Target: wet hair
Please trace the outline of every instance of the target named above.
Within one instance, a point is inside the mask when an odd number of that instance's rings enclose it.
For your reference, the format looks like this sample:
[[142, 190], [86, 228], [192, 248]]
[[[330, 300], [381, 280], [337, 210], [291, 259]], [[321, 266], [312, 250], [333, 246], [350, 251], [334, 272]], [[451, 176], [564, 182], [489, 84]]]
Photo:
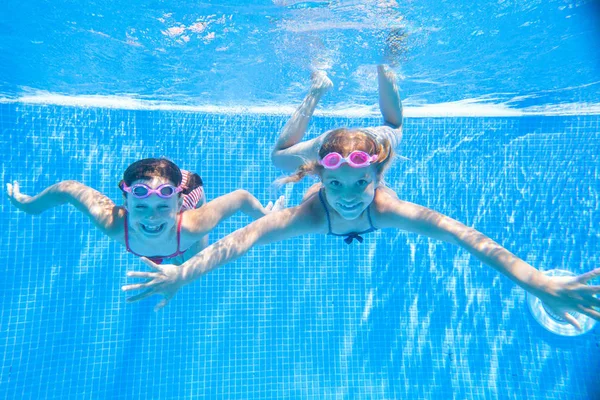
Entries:
[[[124, 171], [123, 178], [119, 183], [119, 189], [125, 183], [128, 187], [137, 180], [149, 180], [155, 177], [160, 177], [168, 179], [174, 186], [179, 186], [182, 182], [183, 177], [180, 168], [173, 162], [165, 158], [146, 158], [133, 163]], [[188, 180], [182, 192], [184, 194], [188, 194], [193, 190], [203, 185], [202, 180], [198, 174], [194, 173], [190, 173]]]
[[[320, 160], [328, 154], [332, 152], [337, 152], [346, 158], [352, 151], [363, 151], [371, 155], [378, 155], [377, 160], [371, 164], [375, 167], [378, 180], [381, 180], [384, 172], [390, 164], [394, 154], [393, 150], [389, 141], [384, 139], [380, 142], [373, 136], [365, 130], [357, 129], [340, 128], [331, 131], [324, 139], [318, 154]], [[294, 174], [276, 180], [274, 184], [278, 186], [293, 182], [298, 182], [307, 175], [320, 175], [324, 168], [317, 160], [311, 160], [306, 162], [298, 168]]]

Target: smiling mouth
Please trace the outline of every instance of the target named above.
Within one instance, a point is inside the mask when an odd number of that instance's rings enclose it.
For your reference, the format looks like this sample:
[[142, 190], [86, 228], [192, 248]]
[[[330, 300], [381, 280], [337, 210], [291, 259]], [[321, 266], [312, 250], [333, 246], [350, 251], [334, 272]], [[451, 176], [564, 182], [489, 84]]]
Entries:
[[348, 205], [340, 203], [338, 203], [338, 205], [341, 210], [348, 211], [352, 211], [356, 210], [360, 207], [362, 203], [357, 203], [352, 205]]
[[166, 223], [162, 223], [164, 224], [156, 225], [150, 225], [140, 224], [143, 232], [147, 233], [148, 234], [154, 235], [158, 234], [163, 231], [164, 227], [165, 227]]

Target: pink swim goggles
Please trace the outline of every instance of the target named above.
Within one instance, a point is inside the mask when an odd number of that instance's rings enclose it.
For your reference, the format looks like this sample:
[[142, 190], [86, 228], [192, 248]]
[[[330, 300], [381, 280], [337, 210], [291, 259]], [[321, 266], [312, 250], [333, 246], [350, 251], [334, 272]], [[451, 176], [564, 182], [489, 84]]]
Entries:
[[374, 155], [372, 156], [367, 153], [363, 151], [353, 151], [345, 158], [340, 154], [336, 152], [331, 152], [321, 159], [319, 163], [326, 169], [336, 169], [340, 167], [344, 162], [350, 166], [354, 168], [358, 168], [370, 166], [372, 162], [377, 161], [378, 155]]
[[130, 193], [135, 197], [139, 199], [143, 199], [148, 197], [153, 194], [155, 194], [164, 199], [170, 198], [184, 189], [180, 186], [176, 187], [170, 184], [163, 184], [154, 189], [149, 186], [145, 184], [135, 184], [130, 187], [123, 183], [120, 188], [125, 192]]

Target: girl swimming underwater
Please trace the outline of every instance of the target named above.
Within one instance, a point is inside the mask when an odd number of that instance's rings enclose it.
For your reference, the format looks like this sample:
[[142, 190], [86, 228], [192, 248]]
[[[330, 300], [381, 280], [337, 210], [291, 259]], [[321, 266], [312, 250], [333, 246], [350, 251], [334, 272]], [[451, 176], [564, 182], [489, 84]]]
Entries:
[[202, 179], [196, 174], [180, 169], [172, 162], [164, 158], [147, 158], [135, 162], [127, 168], [119, 185], [124, 197], [125, 205], [119, 206], [101, 193], [77, 181], [63, 181], [49, 187], [37, 195], [29, 196], [21, 193], [18, 182], [7, 184], [7, 193], [12, 203], [21, 210], [30, 214], [39, 214], [50, 208], [66, 203], [72, 204], [83, 213], [105, 234], [125, 246], [128, 251], [138, 256], [147, 257], [158, 265], [166, 260], [171, 264], [179, 265], [207, 246], [207, 235], [216, 225], [239, 210], [255, 219], [283, 206], [283, 198], [279, 199], [274, 206], [270, 203], [265, 209], [255, 197], [245, 190], [237, 190], [206, 203]]

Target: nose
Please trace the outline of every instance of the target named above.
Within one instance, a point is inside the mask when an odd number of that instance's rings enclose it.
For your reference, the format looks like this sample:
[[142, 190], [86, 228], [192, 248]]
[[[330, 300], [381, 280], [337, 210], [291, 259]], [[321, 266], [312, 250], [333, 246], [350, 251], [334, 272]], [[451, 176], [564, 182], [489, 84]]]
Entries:
[[357, 199], [357, 197], [353, 195], [349, 195], [347, 196], [342, 196], [341, 198], [342, 202], [347, 204], [354, 203]]
[[158, 212], [155, 210], [151, 210], [145, 215], [146, 219], [150, 220], [154, 220], [158, 218]]
[[358, 197], [358, 193], [352, 188], [346, 188], [342, 191], [341, 196], [344, 199], [354, 199]]

